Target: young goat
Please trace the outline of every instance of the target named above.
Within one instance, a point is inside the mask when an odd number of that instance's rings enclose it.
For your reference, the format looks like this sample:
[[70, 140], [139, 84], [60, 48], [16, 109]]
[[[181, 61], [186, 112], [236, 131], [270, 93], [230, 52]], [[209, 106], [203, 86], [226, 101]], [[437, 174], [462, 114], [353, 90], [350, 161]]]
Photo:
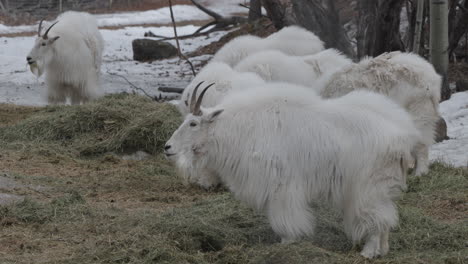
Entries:
[[407, 165], [411, 158], [410, 151], [419, 140], [419, 134], [407, 112], [384, 96], [368, 92], [354, 92], [337, 99], [323, 100], [310, 89], [287, 84], [268, 84], [252, 89], [247, 89], [228, 95], [217, 107], [205, 109], [200, 107], [207, 87], [196, 100], [197, 89], [194, 89], [190, 102], [191, 112], [165, 145], [165, 155], [175, 162], [183, 177], [190, 182], [199, 182], [201, 178], [218, 179], [234, 193], [236, 197], [258, 210], [265, 212], [273, 229], [281, 238], [283, 242], [290, 242], [313, 233], [314, 216], [310, 205], [311, 201], [322, 199], [343, 212], [345, 231], [355, 243], [365, 240], [365, 245], [361, 253], [364, 257], [371, 258], [385, 255], [389, 249], [388, 240], [389, 230], [397, 225], [398, 219], [396, 207], [393, 201], [405, 186]]
[[49, 27], [43, 35], [41, 36], [42, 20], [39, 25], [38, 36], [32, 49], [27, 57], [28, 64], [39, 66], [39, 76], [44, 69], [47, 75], [46, 80], [48, 88], [48, 102], [54, 104], [65, 103], [67, 98], [70, 98], [72, 104], [77, 104], [84, 103], [102, 94], [98, 85], [98, 78], [100, 71], [104, 42], [102, 37], [98, 30], [97, 23], [93, 16], [87, 13], [70, 11], [62, 14], [58, 17], [56, 22]]

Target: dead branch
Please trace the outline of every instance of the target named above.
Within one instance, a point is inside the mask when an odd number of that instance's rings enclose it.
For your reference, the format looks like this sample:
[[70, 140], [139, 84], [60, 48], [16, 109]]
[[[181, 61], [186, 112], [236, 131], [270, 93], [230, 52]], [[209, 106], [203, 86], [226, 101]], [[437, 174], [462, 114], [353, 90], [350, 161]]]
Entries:
[[198, 8], [205, 13], [212, 17], [216, 20], [222, 19], [224, 17], [219, 14], [203, 6], [194, 0], [191, 0], [192, 3]]
[[180, 48], [179, 39], [177, 34], [177, 30], [175, 21], [173, 13], [172, 2], [173, 1], [169, 0], [170, 13], [173, 26], [174, 34], [177, 46], [179, 58], [186, 60], [186, 62], [190, 65], [193, 75], [196, 76], [196, 73], [193, 65], [189, 59], [184, 55], [183, 54]]
[[252, 12], [258, 16], [259, 17], [263, 17], [268, 18], [268, 16], [262, 14], [260, 10], [260, 13], [253, 9], [251, 7], [241, 3], [238, 4], [238, 5], [247, 9], [251, 12]]
[[[117, 74], [117, 73], [110, 72], [108, 69], [107, 72], [110, 76], [111, 75], [119, 77], [123, 79], [136, 90], [140, 91], [147, 97], [154, 101], [159, 102], [165, 101], [167, 100], [174, 99], [173, 97], [165, 96], [163, 97], [161, 93], [160, 92], [159, 96], [152, 96], [143, 89], [137, 86], [128, 80], [125, 76]], [[176, 87], [175, 89], [177, 89]]]
[[214, 21], [212, 21], [205, 25], [200, 28], [196, 33], [210, 26], [215, 25], [215, 27], [210, 30], [219, 29], [225, 29], [231, 26], [237, 26], [239, 25], [247, 22], [247, 18], [239, 16], [225, 17], [203, 6], [196, 1], [195, 0], [191, 0], [192, 3], [198, 8], [205, 13], [214, 18]]
[[179, 94], [183, 93], [184, 89], [183, 88], [167, 87], [160, 87], [157, 89], [161, 92], [172, 93], [181, 93]]

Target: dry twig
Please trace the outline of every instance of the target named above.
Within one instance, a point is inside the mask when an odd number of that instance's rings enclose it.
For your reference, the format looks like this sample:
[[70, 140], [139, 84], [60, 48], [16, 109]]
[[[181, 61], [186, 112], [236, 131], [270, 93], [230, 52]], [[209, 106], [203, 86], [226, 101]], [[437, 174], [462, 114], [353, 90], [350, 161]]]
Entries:
[[171, 17], [172, 22], [174, 31], [174, 34], [177, 46], [179, 58], [186, 60], [186, 62], [190, 65], [193, 75], [196, 76], [196, 73], [193, 65], [188, 58], [184, 55], [183, 54], [180, 48], [179, 39], [177, 33], [176, 25], [173, 13], [172, 2], [173, 1], [169, 0], [169, 4]]

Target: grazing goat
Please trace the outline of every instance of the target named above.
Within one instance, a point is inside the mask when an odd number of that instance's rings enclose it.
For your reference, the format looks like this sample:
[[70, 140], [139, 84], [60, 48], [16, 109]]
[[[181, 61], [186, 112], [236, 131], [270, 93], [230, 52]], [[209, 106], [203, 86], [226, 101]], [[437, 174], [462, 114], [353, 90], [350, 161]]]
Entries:
[[237, 65], [241, 60], [250, 55], [263, 50], [279, 50], [286, 54], [299, 56], [310, 55], [324, 50], [324, 44], [315, 34], [300, 27], [296, 26], [290, 26], [284, 28], [277, 32], [263, 39], [258, 37], [249, 35], [237, 37], [224, 45], [213, 57], [212, 61], [223, 62], [233, 67]]
[[39, 25], [38, 36], [32, 49], [27, 57], [27, 61], [31, 66], [43, 68], [38, 71], [40, 76], [43, 70], [47, 73], [46, 80], [48, 88], [48, 102], [53, 104], [64, 103], [69, 97], [72, 104], [77, 104], [84, 103], [91, 99], [95, 98], [101, 94], [98, 84], [98, 78], [100, 71], [104, 42], [102, 37], [98, 29], [96, 19], [89, 13], [69, 11], [60, 15], [55, 23], [50, 26], [42, 36], [41, 34], [42, 20]]
[[323, 75], [332, 73], [337, 71], [343, 67], [352, 64], [352, 61], [334, 49], [328, 49], [312, 55], [306, 56], [289, 56], [280, 51], [276, 50], [261, 51], [257, 53], [253, 54], [239, 62], [233, 69], [240, 72], [254, 72], [267, 82], [286, 82], [311, 87], [315, 87], [317, 82]]
[[434, 143], [435, 133], [435, 127], [439, 117], [438, 107], [440, 99], [440, 94], [441, 78], [435, 71], [432, 65], [424, 59], [416, 54], [396, 52], [385, 53], [375, 58], [367, 58], [358, 63], [343, 67], [342, 69], [321, 79], [316, 87], [321, 87], [320, 95], [326, 98], [340, 97], [352, 91], [359, 89], [364, 89], [374, 91], [388, 96], [398, 103], [408, 111], [420, 132], [422, 136], [423, 140], [413, 151], [416, 160], [415, 175], [419, 176], [428, 172], [429, 163], [428, 154], [429, 147]]
[[312, 201], [322, 199], [343, 212], [345, 231], [355, 244], [365, 239], [365, 244], [361, 253], [364, 257], [371, 258], [384, 255], [389, 251], [388, 239], [389, 230], [397, 225], [398, 219], [396, 207], [393, 201], [405, 187], [407, 165], [411, 160], [410, 151], [418, 141], [420, 136], [407, 112], [385, 96], [365, 91], [354, 92], [340, 98], [325, 100], [316, 95], [313, 90], [289, 84], [276, 83], [241, 91], [227, 95], [220, 104], [213, 108], [200, 108], [206, 88], [196, 97], [198, 87], [194, 90], [190, 100], [190, 113], [165, 145], [165, 155], [174, 162], [185, 179], [190, 182], [197, 182], [203, 177], [217, 178], [241, 200], [258, 210], [265, 212], [274, 231], [287, 243], [313, 233], [314, 216], [310, 205]]
[[208, 90], [203, 103], [203, 107], [211, 107], [217, 104], [230, 92], [244, 89], [252, 86], [253, 85], [263, 84], [264, 82], [260, 77], [253, 73], [240, 73], [235, 71], [227, 64], [219, 62], [211, 62], [203, 68], [184, 90], [182, 94], [181, 99], [179, 102], [178, 108], [182, 115], [184, 116], [189, 113], [188, 101], [190, 96], [197, 84], [201, 81], [212, 83], [216, 83], [215, 89]]

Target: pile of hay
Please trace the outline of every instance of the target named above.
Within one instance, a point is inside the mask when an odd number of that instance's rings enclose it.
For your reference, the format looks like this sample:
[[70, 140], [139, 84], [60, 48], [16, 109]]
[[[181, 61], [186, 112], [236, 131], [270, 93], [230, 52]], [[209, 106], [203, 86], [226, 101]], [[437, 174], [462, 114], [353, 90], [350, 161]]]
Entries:
[[117, 94], [119, 95], [111, 95], [82, 106], [49, 106], [42, 109], [33, 115], [15, 124], [0, 127], [0, 144], [22, 143], [41, 144], [55, 144], [78, 151], [80, 155], [91, 155], [109, 152], [132, 152], [142, 150], [151, 153], [159, 153], [173, 132], [180, 125], [181, 117], [175, 106], [168, 103], [157, 103], [139, 95]]

